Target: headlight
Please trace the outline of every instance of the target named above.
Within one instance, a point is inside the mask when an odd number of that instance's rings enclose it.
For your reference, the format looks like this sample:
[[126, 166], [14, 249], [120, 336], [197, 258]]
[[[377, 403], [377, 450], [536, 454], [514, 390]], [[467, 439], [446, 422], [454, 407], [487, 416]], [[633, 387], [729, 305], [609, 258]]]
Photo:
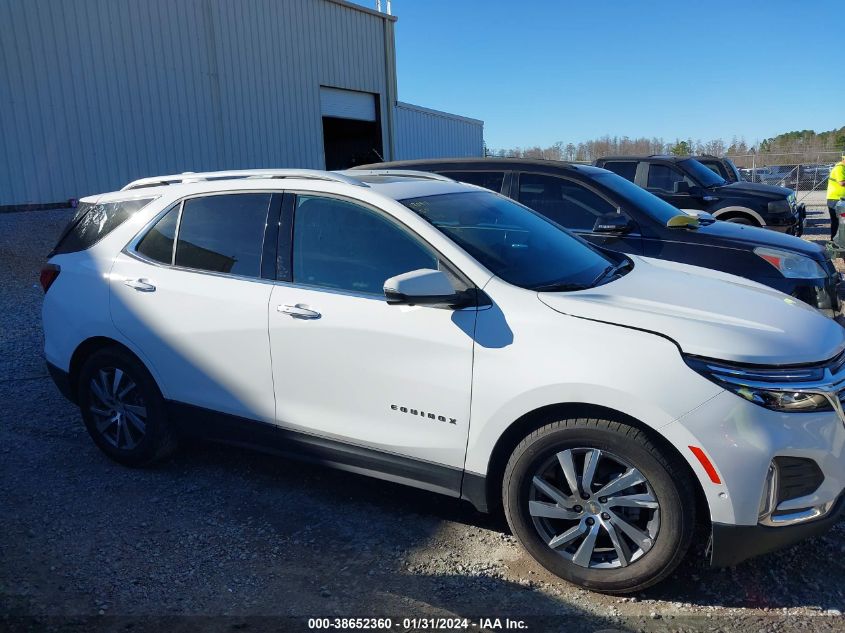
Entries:
[[770, 214], [783, 215], [788, 215], [792, 214], [792, 207], [788, 199], [769, 201], [767, 209]]
[[750, 368], [685, 355], [684, 359], [689, 367], [709, 380], [751, 402], [772, 410], [790, 412], [806, 412], [831, 411], [832, 407], [828, 397], [814, 389], [824, 377], [824, 370], [818, 367], [802, 368]]
[[815, 260], [800, 254], [773, 248], [759, 247], [754, 249], [754, 253], [776, 268], [784, 277], [806, 279], [823, 279], [827, 277], [825, 271]]

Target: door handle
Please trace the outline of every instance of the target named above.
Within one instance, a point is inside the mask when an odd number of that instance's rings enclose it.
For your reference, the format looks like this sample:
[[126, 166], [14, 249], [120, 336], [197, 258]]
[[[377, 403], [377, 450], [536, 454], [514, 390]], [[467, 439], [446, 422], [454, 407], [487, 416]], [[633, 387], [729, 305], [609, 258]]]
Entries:
[[139, 279], [126, 279], [122, 282], [127, 286], [141, 292], [153, 292], [156, 290], [156, 286], [151, 283], [148, 279], [143, 278]]
[[305, 304], [297, 304], [293, 305], [277, 305], [277, 311], [295, 318], [309, 320], [318, 319], [322, 316], [319, 312], [309, 309]]

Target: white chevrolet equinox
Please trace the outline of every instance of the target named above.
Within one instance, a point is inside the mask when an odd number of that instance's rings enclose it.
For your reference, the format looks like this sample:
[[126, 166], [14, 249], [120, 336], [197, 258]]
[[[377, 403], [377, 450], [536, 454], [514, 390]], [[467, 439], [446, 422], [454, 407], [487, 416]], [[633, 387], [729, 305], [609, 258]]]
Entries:
[[45, 353], [51, 374], [62, 392], [77, 405], [95, 445], [117, 462], [134, 466], [167, 456], [189, 434], [248, 445], [465, 499], [482, 511], [502, 507], [514, 534], [537, 561], [562, 578], [594, 590], [618, 594], [639, 590], [665, 578], [686, 554], [697, 523], [709, 527], [711, 563], [727, 566], [825, 531], [837, 520], [845, 486], [845, 417], [840, 399], [845, 387], [845, 329], [802, 302], [743, 279], [695, 267], [602, 251], [510, 199], [445, 177], [415, 172], [274, 170], [188, 174], [143, 179], [114, 192], [84, 199], [43, 269]]

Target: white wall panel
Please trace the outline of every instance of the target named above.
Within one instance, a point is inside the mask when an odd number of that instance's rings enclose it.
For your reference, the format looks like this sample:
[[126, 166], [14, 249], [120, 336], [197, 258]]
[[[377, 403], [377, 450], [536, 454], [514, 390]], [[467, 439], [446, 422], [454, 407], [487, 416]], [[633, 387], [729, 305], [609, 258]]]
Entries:
[[483, 155], [483, 122], [478, 120], [420, 107], [405, 103], [398, 103], [396, 109], [396, 160], [431, 158], [462, 157], [477, 157]]

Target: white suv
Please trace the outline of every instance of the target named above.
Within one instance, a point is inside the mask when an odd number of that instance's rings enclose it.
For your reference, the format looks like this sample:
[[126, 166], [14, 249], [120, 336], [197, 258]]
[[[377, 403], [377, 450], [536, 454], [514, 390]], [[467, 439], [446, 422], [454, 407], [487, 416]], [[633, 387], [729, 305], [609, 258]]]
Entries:
[[566, 580], [607, 593], [634, 592], [665, 578], [686, 554], [696, 521], [710, 526], [712, 562], [724, 566], [822, 532], [837, 519], [845, 483], [845, 419], [839, 397], [845, 381], [845, 329], [800, 301], [749, 281], [709, 270], [599, 250], [519, 204], [497, 194], [431, 174], [380, 171], [339, 173], [277, 170], [165, 176], [130, 183], [124, 190], [84, 199], [43, 270], [45, 357], [56, 383], [78, 406], [95, 444], [120, 464], [139, 465], [167, 455], [186, 433], [245, 444], [467, 499], [482, 511], [502, 506], [515, 535], [540, 563]]

